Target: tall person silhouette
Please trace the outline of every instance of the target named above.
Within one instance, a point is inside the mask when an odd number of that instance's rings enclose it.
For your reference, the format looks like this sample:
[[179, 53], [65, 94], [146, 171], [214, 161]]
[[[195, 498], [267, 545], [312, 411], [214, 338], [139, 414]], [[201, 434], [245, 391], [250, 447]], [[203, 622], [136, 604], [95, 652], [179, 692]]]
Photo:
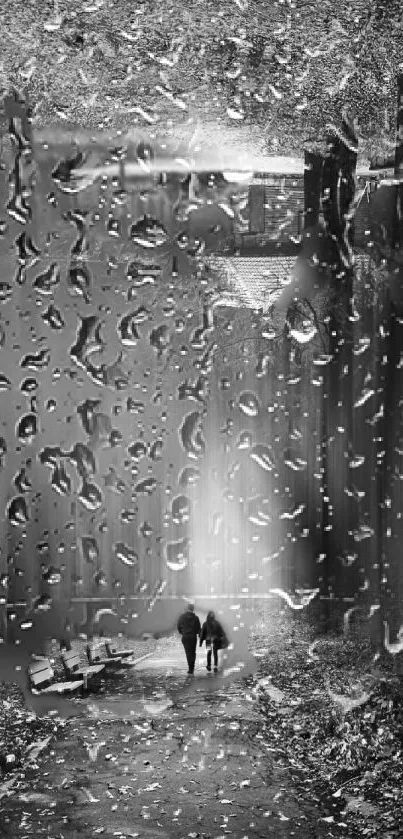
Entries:
[[201, 626], [199, 618], [194, 612], [194, 604], [189, 603], [185, 612], [179, 618], [177, 626], [178, 632], [180, 633], [186, 656], [188, 665], [188, 675], [192, 675], [194, 671], [196, 656], [197, 639], [201, 631]]

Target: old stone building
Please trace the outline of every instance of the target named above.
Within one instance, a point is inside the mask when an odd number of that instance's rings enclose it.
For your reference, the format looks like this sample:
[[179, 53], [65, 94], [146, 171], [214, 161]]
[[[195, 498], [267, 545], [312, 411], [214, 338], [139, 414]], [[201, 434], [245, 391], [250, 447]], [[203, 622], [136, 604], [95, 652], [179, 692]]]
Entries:
[[[224, 252], [211, 255], [207, 261], [229, 286], [225, 294], [221, 296], [223, 305], [238, 305], [265, 311], [269, 308], [278, 293], [291, 278], [293, 265], [301, 249], [301, 237], [304, 225], [304, 175], [279, 175], [256, 173], [249, 186], [247, 206], [243, 214], [245, 225], [243, 230], [234, 229], [233, 252], [229, 254], [227, 244]], [[359, 178], [357, 184], [357, 206], [355, 214], [354, 249], [360, 255], [366, 254], [371, 235], [370, 194], [376, 187], [376, 183]]]

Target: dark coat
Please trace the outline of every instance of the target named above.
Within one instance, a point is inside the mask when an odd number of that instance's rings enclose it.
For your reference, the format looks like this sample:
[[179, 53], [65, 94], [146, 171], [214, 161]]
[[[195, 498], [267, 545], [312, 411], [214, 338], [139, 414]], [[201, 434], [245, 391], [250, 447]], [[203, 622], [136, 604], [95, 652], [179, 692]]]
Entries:
[[217, 648], [220, 648], [225, 638], [225, 632], [220, 622], [214, 619], [214, 622], [209, 626], [206, 620], [201, 627], [200, 642], [200, 647], [206, 640], [206, 647], [211, 646], [211, 642], [215, 642]]
[[187, 637], [193, 637], [196, 639], [197, 635], [200, 635], [201, 630], [201, 626], [200, 621], [198, 617], [195, 613], [190, 611], [185, 611], [180, 617], [178, 621], [177, 628], [183, 639]]

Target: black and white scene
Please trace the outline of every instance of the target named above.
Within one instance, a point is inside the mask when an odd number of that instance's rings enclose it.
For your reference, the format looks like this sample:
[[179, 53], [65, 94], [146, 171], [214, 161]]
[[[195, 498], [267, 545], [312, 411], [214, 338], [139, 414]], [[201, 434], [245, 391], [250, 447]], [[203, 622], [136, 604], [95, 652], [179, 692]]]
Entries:
[[397, 0], [128, 0], [0, 0], [0, 821], [0, 839], [397, 839], [403, 835], [403, 5]]

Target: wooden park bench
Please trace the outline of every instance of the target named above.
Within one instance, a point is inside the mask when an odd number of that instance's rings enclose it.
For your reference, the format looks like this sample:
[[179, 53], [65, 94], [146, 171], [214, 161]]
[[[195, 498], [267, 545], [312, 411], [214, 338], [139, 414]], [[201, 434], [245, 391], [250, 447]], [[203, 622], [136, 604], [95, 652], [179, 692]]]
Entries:
[[134, 650], [117, 650], [116, 646], [112, 645], [111, 641], [105, 641], [105, 646], [108, 658], [110, 659], [119, 658], [123, 661], [125, 659], [129, 658], [133, 656], [135, 652]]
[[31, 663], [28, 668], [28, 674], [30, 686], [33, 693], [40, 694], [45, 693], [66, 694], [81, 690], [84, 686], [84, 682], [83, 678], [70, 681], [64, 681], [54, 682], [54, 672], [50, 660], [46, 658], [42, 658]]
[[79, 679], [83, 679], [85, 688], [86, 688], [90, 680], [99, 676], [105, 669], [105, 664], [95, 664], [82, 667], [80, 661], [79, 654], [73, 651], [74, 650], [68, 651], [67, 650], [62, 653], [62, 661], [66, 673], [72, 680]]
[[107, 670], [118, 668], [121, 664], [122, 660], [120, 656], [108, 657], [110, 656], [102, 657], [101, 654], [101, 647], [99, 643], [92, 642], [87, 645], [86, 650], [87, 655], [90, 666], [97, 665], [104, 665]]

